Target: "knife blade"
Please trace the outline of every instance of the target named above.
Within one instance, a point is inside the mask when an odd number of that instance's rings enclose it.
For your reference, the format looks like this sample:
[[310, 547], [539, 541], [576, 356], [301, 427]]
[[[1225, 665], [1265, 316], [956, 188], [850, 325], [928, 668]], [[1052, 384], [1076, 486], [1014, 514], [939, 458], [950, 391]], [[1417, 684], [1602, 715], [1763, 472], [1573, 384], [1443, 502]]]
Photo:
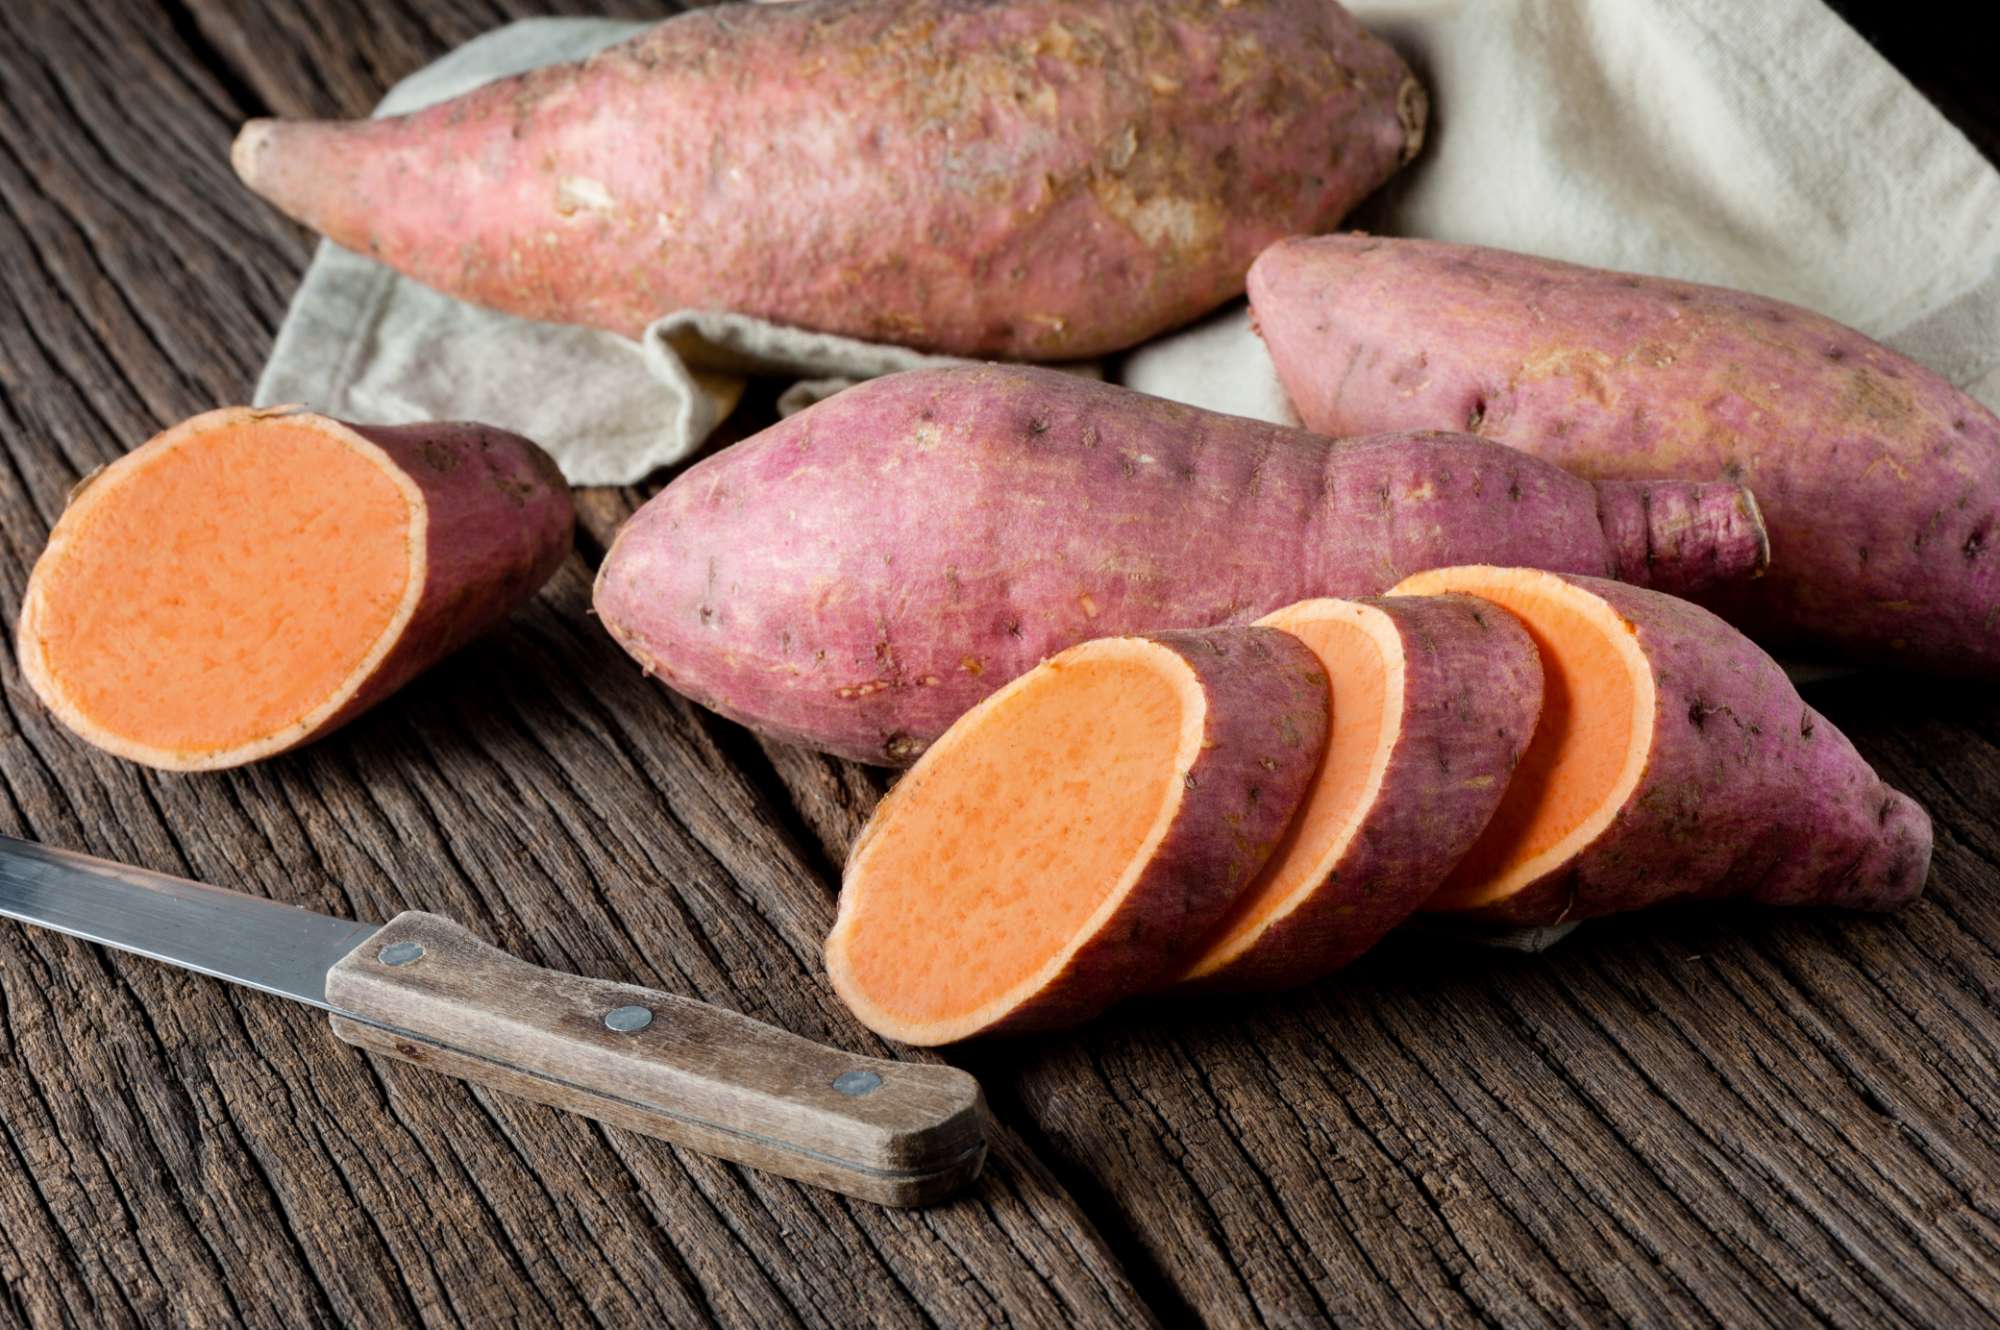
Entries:
[[510, 956], [447, 919], [412, 910], [381, 925], [345, 920], [264, 898], [0, 835], [0, 915], [327, 1010], [342, 1041], [723, 1158], [888, 1205], [922, 1205], [941, 1199], [978, 1175], [985, 1156], [983, 1099], [975, 1079], [955, 1068], [862, 1057], [824, 1046], [734, 1012], [655, 990], [553, 972]]

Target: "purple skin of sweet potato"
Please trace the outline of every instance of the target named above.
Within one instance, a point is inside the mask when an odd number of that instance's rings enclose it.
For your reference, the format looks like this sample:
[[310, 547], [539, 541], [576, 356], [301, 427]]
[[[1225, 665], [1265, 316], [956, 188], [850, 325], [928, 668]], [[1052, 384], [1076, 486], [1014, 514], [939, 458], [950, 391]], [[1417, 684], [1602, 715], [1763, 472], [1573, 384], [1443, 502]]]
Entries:
[[[1537, 724], [1544, 698], [1541, 655], [1522, 624], [1506, 611], [1473, 596], [1379, 597], [1356, 602], [1378, 612], [1401, 645], [1403, 694], [1395, 740], [1382, 779], [1345, 848], [1311, 892], [1280, 918], [1272, 920], [1245, 946], [1240, 942], [1199, 959], [1181, 986], [1191, 989], [1278, 989], [1314, 982], [1354, 961], [1421, 907], [1480, 835], [1493, 815]], [[1306, 829], [1301, 814], [1246, 897], [1258, 890]], [[1312, 601], [1261, 621], [1284, 628], [1286, 614], [1312, 611]], [[1218, 940], [1233, 930], [1227, 917], [1215, 930]], [[1337, 724], [1341, 703], [1337, 685], [1331, 711]]]
[[1603, 579], [1569, 576], [1562, 579], [1605, 602], [1628, 622], [1655, 679], [1654, 732], [1645, 770], [1616, 818], [1592, 843], [1520, 892], [1466, 916], [1509, 926], [1530, 926], [1628, 911], [1674, 900], [1736, 898], [1767, 905], [1891, 910], [1918, 896], [1927, 880], [1932, 847], [1932, 823], [1922, 806], [1886, 785], [1838, 728], [1803, 701], [1781, 666], [1734, 627], [1692, 602]]
[[[1326, 741], [1329, 699], [1325, 675], [1315, 654], [1286, 633], [1254, 626], [1149, 634], [1148, 640], [1177, 654], [1192, 669], [1206, 702], [1201, 749], [1182, 777], [1180, 809], [1118, 906], [1045, 985], [986, 1023], [914, 1024], [894, 1019], [861, 989], [846, 958], [861, 901], [855, 875], [870, 841], [891, 822], [905, 790], [921, 789], [925, 772], [921, 762], [887, 795], [851, 851], [839, 914], [827, 944], [828, 970], [835, 988], [863, 1022], [889, 1038], [925, 1046], [981, 1035], [1073, 1027], [1174, 972], [1261, 867], [1281, 839], [1311, 780]], [[949, 760], [951, 750], [941, 747], [936, 757]]]
[[1933, 372], [1833, 321], [1797, 307], [1736, 291], [1590, 269], [1507, 252], [1432, 242], [1347, 235], [1285, 240], [1261, 255], [1248, 281], [1257, 322], [1288, 392], [1307, 425], [1330, 434], [1405, 428], [1465, 428], [1596, 479], [1660, 476], [1739, 480], [1754, 492], [1771, 530], [1770, 576], [1701, 598], [1772, 647], [1972, 677], [2000, 674], [2000, 419]]
[[588, 60], [509, 78], [404, 118], [351, 122], [249, 122], [232, 155], [248, 187], [331, 239], [453, 296], [527, 318], [588, 325], [631, 335], [673, 309], [719, 307], [807, 328], [961, 354], [1047, 360], [1105, 354], [1187, 321], [1238, 294], [1255, 254], [1282, 235], [1329, 229], [1417, 150], [1426, 98], [1402, 61], [1330, 0], [1013, 0], [807, 0], [796, 4], [714, 6], [674, 18]]
[[859, 385], [690, 468], [628, 521], [599, 571], [595, 603], [604, 625], [647, 670], [706, 706], [772, 735], [873, 763], [906, 764], [972, 704], [1058, 650], [1091, 637], [1243, 623], [1303, 598], [1375, 595], [1416, 570], [1476, 560], [1615, 575], [1677, 588], [1758, 571], [1764, 555], [1762, 526], [1744, 489], [1726, 484], [1595, 485], [1500, 446], [1459, 435], [1404, 435], [1348, 442], [1184, 406], [1051, 370], [982, 366], [908, 372]]

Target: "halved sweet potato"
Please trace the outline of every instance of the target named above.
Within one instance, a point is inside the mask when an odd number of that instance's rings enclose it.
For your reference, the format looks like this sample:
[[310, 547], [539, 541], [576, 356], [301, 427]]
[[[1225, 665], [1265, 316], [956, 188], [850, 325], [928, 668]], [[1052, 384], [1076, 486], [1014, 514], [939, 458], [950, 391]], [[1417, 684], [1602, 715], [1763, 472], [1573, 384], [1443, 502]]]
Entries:
[[566, 484], [550, 459], [526, 439], [475, 424], [356, 427], [307, 413], [230, 408], [199, 415], [152, 439], [79, 487], [31, 575], [21, 612], [18, 647], [25, 679], [62, 722], [90, 743], [131, 760], [167, 769], [208, 771], [264, 758], [324, 734], [385, 697], [424, 668], [490, 627], [547, 581], [571, 546], [572, 509]]
[[1837, 728], [1802, 701], [1781, 668], [1743, 635], [1707, 610], [1670, 596], [1596, 578], [1479, 566], [1433, 570], [1403, 580], [1396, 595], [1471, 594], [1491, 601], [1520, 618], [1542, 654], [1545, 684], [1541, 721], [1496, 814], [1426, 908], [1476, 913], [1495, 922], [1529, 925], [1624, 911], [1673, 898], [1739, 896], [1767, 903], [1890, 908], [1917, 895], [1927, 876], [1932, 842], [1929, 817], [1911, 798], [1885, 786]]
[[1262, 865], [1304, 796], [1326, 738], [1327, 686], [1314, 653], [1284, 632], [1243, 627], [1091, 641], [1063, 652], [1001, 689], [950, 727], [881, 803], [850, 855], [825, 958], [834, 987], [865, 1025], [904, 1043], [934, 1046], [989, 1032], [1049, 1028], [1076, 1023], [1173, 973]]
[[1317, 599], [1289, 606], [1258, 621], [1298, 637], [1317, 654], [1332, 687], [1327, 747], [1304, 805], [1265, 867], [1210, 936], [1184, 974], [1183, 983], [1269, 989], [1313, 981], [1352, 961], [1423, 904], [1478, 837], [1496, 808], [1537, 723], [1542, 697], [1542, 669], [1535, 644], [1512, 615], [1472, 596]]

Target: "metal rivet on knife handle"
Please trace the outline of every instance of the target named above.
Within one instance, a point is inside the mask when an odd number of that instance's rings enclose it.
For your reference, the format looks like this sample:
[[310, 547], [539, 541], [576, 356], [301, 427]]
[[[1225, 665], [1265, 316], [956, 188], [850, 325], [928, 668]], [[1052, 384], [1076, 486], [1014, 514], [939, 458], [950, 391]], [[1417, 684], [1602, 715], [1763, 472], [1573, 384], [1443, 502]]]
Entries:
[[645, 1029], [653, 1022], [653, 1012], [644, 1006], [627, 1005], [612, 1009], [603, 1018], [604, 1025], [615, 1032], [630, 1033]]
[[422, 945], [409, 941], [396, 941], [382, 947], [378, 953], [378, 959], [385, 964], [392, 966], [403, 966], [422, 958], [425, 953]]
[[859, 1097], [867, 1094], [878, 1088], [882, 1083], [881, 1077], [875, 1072], [864, 1070], [850, 1070], [839, 1075], [831, 1082], [832, 1088], [844, 1095], [851, 1097]]

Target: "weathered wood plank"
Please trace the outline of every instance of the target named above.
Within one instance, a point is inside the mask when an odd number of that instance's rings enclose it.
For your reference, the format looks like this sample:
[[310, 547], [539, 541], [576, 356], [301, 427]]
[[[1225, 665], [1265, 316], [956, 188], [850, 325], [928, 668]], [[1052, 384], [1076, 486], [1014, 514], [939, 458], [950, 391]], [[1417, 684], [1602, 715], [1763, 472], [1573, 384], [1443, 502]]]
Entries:
[[[1148, 1312], [1071, 1200], [1003, 1124], [988, 1177], [961, 1204], [896, 1215], [343, 1049], [312, 1012], [10, 924], [0, 936], [0, 1309], [28, 1324], [845, 1324], [864, 1314], [882, 1324], [1147, 1321]], [[718, 746], [740, 738], [643, 681], [587, 616], [588, 570], [577, 560], [512, 624], [332, 741], [244, 772], [189, 778], [148, 773], [85, 750], [40, 712], [10, 659], [0, 667], [0, 824], [11, 831], [364, 918], [420, 906], [452, 915], [515, 953], [554, 967], [689, 993], [862, 1053], [886, 1051], [847, 1017], [818, 975], [817, 945], [830, 919], [829, 889], [782, 830], [787, 816]], [[190, 19], [132, 3], [104, 12], [37, 4], [0, 13], [0, 290], [16, 316], [0, 324], [0, 611], [12, 622], [32, 559], [73, 481], [170, 420], [246, 393], [310, 246], [303, 234], [239, 193], [225, 151], [252, 84], [211, 67]]]
[[[0, 936], [0, 1305], [22, 1320], [98, 1323], [551, 1320], [795, 1323], [1123, 1319], [1139, 1315], [1118, 1258], [1165, 1314], [1233, 1324], [1420, 1323], [1958, 1324], [1989, 1316], [1999, 1285], [2000, 908], [1989, 898], [2000, 838], [1987, 806], [2000, 782], [2000, 723], [1977, 691], [1855, 680], [1817, 699], [1940, 823], [1938, 871], [1926, 902], [1892, 920], [1688, 910], [1593, 926], [1547, 957], [1515, 959], [1411, 936], [1308, 993], [1243, 1003], [1136, 1009], [1078, 1037], [998, 1045], [971, 1054], [1013, 1135], [977, 1204], [901, 1222], [405, 1070], [331, 1055], [318, 1022], [278, 1005], [17, 929]], [[43, 720], [8, 665], [0, 675], [0, 822], [11, 828], [374, 918], [415, 903], [447, 911], [543, 963], [691, 992], [861, 1051], [875, 1050], [827, 994], [816, 959], [834, 866], [885, 784], [882, 773], [753, 739], [640, 681], [586, 620], [587, 570], [577, 562], [528, 615], [338, 741], [254, 771], [196, 782], [154, 778], [85, 754]], [[357, 114], [417, 63], [524, 8], [509, 0], [302, 7], [196, 0], [168, 22], [140, 15], [115, 45], [49, 13], [1, 34], [0, 251], [33, 258], [0, 285], [33, 318], [0, 329], [4, 613], [70, 480], [162, 421], [245, 391], [309, 240], [234, 194], [221, 153], [236, 113]], [[638, 492], [583, 495], [586, 556], [601, 549]], [[146, 132], [64, 135], [69, 117], [121, 117], [130, 108]], [[17, 41], [102, 62], [82, 78]], [[178, 265], [136, 228], [166, 216]]]

